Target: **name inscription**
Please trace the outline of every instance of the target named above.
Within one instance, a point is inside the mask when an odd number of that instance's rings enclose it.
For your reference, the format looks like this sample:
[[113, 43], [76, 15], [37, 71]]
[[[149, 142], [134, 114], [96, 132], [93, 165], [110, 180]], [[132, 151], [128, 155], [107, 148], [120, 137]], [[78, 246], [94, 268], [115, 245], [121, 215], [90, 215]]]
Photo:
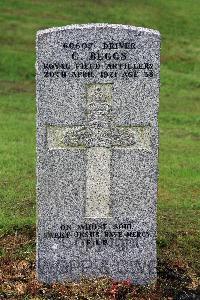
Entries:
[[130, 58], [130, 54], [133, 54], [137, 47], [136, 43], [133, 41], [121, 41], [117, 42], [103, 42], [98, 49], [94, 43], [83, 42], [83, 43], [66, 42], [62, 44], [63, 51], [66, 51], [66, 60], [62, 61], [55, 61], [43, 62], [43, 74], [45, 78], [58, 78], [67, 79], [74, 78], [78, 79], [82, 78], [115, 79], [122, 79], [120, 80], [132, 79], [140, 77], [153, 78], [154, 76], [154, 66], [150, 61], [134, 62], [132, 58]]

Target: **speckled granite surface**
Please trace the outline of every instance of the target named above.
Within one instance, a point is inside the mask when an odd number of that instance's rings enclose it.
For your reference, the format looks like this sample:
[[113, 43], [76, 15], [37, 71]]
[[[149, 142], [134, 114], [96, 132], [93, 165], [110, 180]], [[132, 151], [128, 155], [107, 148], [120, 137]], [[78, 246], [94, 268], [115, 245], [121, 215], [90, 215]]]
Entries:
[[156, 277], [156, 215], [158, 160], [158, 119], [160, 51], [160, 36], [157, 31], [125, 25], [90, 24], [86, 25], [75, 25], [39, 31], [37, 35], [37, 60], [36, 64], [37, 80], [37, 193], [38, 213], [37, 236], [37, 269], [38, 277], [41, 281], [50, 282], [66, 280], [78, 280], [83, 277], [90, 277], [106, 275], [116, 279], [132, 279], [133, 283], [144, 284], [153, 281]]

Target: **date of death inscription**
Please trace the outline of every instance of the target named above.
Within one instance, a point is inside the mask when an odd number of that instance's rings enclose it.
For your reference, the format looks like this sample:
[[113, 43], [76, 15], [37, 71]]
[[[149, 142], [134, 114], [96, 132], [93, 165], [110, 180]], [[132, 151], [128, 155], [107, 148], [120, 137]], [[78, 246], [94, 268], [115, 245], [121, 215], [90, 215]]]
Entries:
[[134, 54], [137, 50], [137, 44], [133, 41], [122, 41], [118, 42], [104, 42], [98, 47], [93, 43], [73, 43], [71, 42], [62, 44], [62, 51], [65, 51], [62, 56], [62, 60], [49, 61], [43, 62], [41, 66], [43, 75], [45, 78], [49, 78], [77, 79], [86, 78], [93, 79], [91, 78], [100, 79], [117, 79], [122, 80], [131, 79], [136, 79], [141, 77], [146, 78], [154, 78], [156, 75], [154, 70], [155, 68], [154, 64], [150, 61], [146, 61], [141, 54]]

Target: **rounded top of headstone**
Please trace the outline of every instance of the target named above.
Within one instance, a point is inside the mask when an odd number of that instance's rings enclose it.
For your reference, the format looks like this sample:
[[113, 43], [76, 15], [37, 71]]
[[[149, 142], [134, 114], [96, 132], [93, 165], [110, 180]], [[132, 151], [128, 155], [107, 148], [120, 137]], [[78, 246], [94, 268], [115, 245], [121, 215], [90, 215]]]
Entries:
[[44, 34], [49, 34], [54, 32], [70, 30], [77, 29], [77, 30], [94, 29], [111, 29], [126, 30], [138, 32], [138, 34], [150, 34], [159, 37], [160, 35], [159, 31], [147, 28], [140, 27], [136, 27], [131, 25], [113, 24], [99, 23], [94, 23], [90, 24], [76, 24], [59, 27], [54, 27], [42, 30], [40, 30], [37, 32], [37, 36], [40, 36]]

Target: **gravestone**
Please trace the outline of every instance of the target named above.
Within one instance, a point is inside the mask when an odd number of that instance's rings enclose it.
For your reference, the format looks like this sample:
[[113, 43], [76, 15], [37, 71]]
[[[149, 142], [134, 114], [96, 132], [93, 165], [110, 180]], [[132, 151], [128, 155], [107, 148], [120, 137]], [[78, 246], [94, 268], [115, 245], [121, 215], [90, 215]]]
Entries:
[[78, 280], [85, 277], [109, 276], [117, 280], [130, 279], [137, 284], [151, 283], [156, 277], [156, 211], [158, 164], [158, 125], [157, 120], [159, 97], [160, 37], [157, 31], [125, 25], [90, 24], [88, 25], [75, 25], [39, 31], [37, 35], [37, 182], [38, 215], [37, 234], [37, 271], [39, 280], [49, 283], [66, 280]]

